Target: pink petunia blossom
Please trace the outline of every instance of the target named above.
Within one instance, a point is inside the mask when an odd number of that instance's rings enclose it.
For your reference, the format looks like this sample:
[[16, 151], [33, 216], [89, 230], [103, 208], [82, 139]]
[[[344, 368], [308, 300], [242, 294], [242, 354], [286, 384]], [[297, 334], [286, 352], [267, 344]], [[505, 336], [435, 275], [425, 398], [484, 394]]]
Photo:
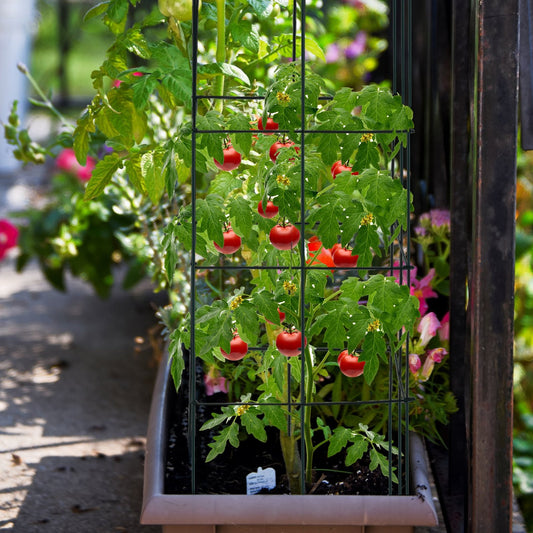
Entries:
[[419, 344], [420, 347], [425, 347], [432, 338], [436, 335], [437, 331], [441, 324], [434, 312], [430, 312], [423, 316], [418, 325], [417, 330], [420, 333]]
[[[410, 282], [412, 286], [415, 279], [416, 281], [417, 268], [415, 265], [411, 265], [410, 264], [408, 268], [406, 264], [402, 268], [406, 269], [403, 273], [402, 280], [402, 285], [406, 285], [408, 277], [407, 274], [407, 270], [409, 268], [410, 278]], [[397, 283], [400, 283], [400, 271], [399, 269], [400, 265], [399, 261], [395, 261], [393, 264], [394, 269], [391, 269], [387, 274], [388, 277], [394, 277]]]
[[[112, 82], [112, 86], [118, 88], [119, 88], [122, 82], [121, 80], [117, 79], [116, 79]], [[135, 71], [132, 73], [134, 77], [135, 76], [139, 77], [143, 75], [143, 73], [138, 71]]]
[[363, 31], [361, 31], [356, 34], [356, 38], [347, 46], [344, 52], [347, 59], [351, 60], [355, 59], [359, 56], [365, 51], [367, 39], [367, 34]]
[[420, 314], [423, 315], [427, 312], [428, 308], [426, 300], [428, 298], [434, 298], [438, 296], [436, 292], [431, 288], [431, 282], [435, 275], [435, 269], [431, 268], [425, 277], [420, 280], [414, 279], [412, 277], [411, 290], [411, 294], [417, 297], [420, 303], [419, 308]]
[[421, 376], [421, 381], [426, 381], [430, 376], [433, 370], [435, 363], [441, 363], [445, 355], [447, 355], [447, 351], [441, 347], [432, 350], [428, 353], [422, 369]]
[[72, 148], [64, 148], [59, 154], [56, 159], [56, 167], [76, 176], [80, 181], [85, 182], [90, 180], [93, 171], [96, 164], [96, 162], [92, 157], [88, 156], [85, 166], [80, 165]]
[[444, 230], [449, 230], [451, 222], [450, 221], [450, 211], [447, 209], [433, 209], [428, 212], [422, 214], [419, 218], [419, 223], [415, 228], [415, 233], [420, 236], [425, 236], [431, 228], [435, 230], [439, 229]]
[[413, 354], [409, 354], [409, 367], [411, 372], [414, 376], [418, 376], [418, 372], [421, 366], [421, 361], [419, 355], [417, 354], [411, 353]]
[[441, 340], [449, 340], [449, 331], [450, 323], [449, 325], [450, 315], [448, 311], [440, 321], [441, 325], [438, 331], [439, 336]]
[[204, 383], [205, 387], [206, 395], [211, 396], [215, 394], [220, 392], [227, 393], [226, 378], [221, 375], [219, 370], [212, 366], [206, 374], [204, 374]]
[[18, 228], [9, 221], [5, 219], [0, 219], [0, 261], [4, 258], [8, 250], [16, 246], [18, 240], [19, 232]]
[[327, 47], [325, 56], [327, 64], [328, 63], [334, 63], [338, 61], [340, 57], [340, 52], [341, 52], [340, 48], [336, 43], [332, 43]]

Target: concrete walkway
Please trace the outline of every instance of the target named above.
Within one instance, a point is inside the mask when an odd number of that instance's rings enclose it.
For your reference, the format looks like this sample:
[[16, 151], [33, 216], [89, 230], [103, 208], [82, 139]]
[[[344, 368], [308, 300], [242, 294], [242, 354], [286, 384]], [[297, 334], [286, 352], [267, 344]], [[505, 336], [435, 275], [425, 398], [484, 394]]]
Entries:
[[[161, 528], [138, 525], [142, 496], [144, 447], [148, 413], [156, 367], [153, 351], [147, 341], [147, 330], [154, 325], [153, 295], [148, 283], [131, 292], [124, 292], [117, 287], [107, 301], [100, 300], [89, 286], [78, 280], [69, 279], [67, 293], [60, 293], [50, 287], [34, 263], [21, 274], [15, 272], [14, 258], [11, 254], [0, 266], [0, 529], [23, 533], [54, 533], [157, 532]], [[14, 175], [0, 176], [0, 219], [13, 209], [19, 209], [33, 203], [35, 193], [46, 184], [47, 178], [41, 169], [28, 169]]]
[[138, 524], [142, 496], [143, 456], [147, 418], [156, 366], [151, 348], [136, 350], [135, 337], [147, 338], [147, 329], [154, 323], [149, 287], [128, 293], [116, 290], [108, 301], [99, 300], [84, 283], [71, 279], [66, 295], [48, 287], [37, 267], [33, 266], [21, 275], [14, 273], [13, 261], [0, 262], [0, 480], [0, 528], [22, 533], [41, 532], [147, 532], [160, 530]]

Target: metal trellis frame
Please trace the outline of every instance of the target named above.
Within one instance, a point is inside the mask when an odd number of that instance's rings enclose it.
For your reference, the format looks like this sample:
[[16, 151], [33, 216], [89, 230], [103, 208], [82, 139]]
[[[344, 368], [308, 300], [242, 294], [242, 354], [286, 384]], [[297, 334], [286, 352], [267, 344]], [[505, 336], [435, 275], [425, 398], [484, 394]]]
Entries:
[[[197, 277], [199, 272], [209, 270], [287, 269], [287, 266], [244, 265], [240, 264], [206, 265], [196, 263], [196, 230], [198, 219], [197, 202], [196, 155], [198, 135], [208, 133], [221, 133], [221, 130], [203, 130], [198, 128], [198, 102], [203, 99], [230, 101], [235, 100], [262, 100], [262, 96], [198, 95], [198, 44], [199, 38], [198, 17], [193, 17], [192, 32], [192, 193], [192, 248], [190, 268], [191, 291], [190, 300], [190, 346], [188, 362], [189, 372], [188, 390], [189, 395], [188, 410], [190, 464], [192, 473], [191, 488], [193, 495], [197, 490], [196, 476], [197, 456], [196, 434], [198, 429], [197, 409], [201, 403], [197, 398], [195, 339]], [[407, 340], [404, 347], [399, 353], [389, 353], [389, 396], [387, 400], [372, 401], [373, 404], [387, 403], [389, 411], [388, 433], [389, 441], [389, 464], [392, 469], [392, 440], [405, 460], [398, 463], [398, 494], [409, 494], [409, 437], [407, 429], [409, 425], [409, 381], [408, 344]], [[293, 38], [292, 61], [301, 61], [301, 105], [302, 127], [294, 133], [300, 136], [300, 155], [302, 160], [300, 177], [301, 207], [299, 224], [300, 230], [300, 262], [297, 268], [300, 274], [300, 306], [304, 310], [306, 303], [305, 276], [310, 269], [331, 268], [306, 265], [304, 234], [306, 225], [305, 196], [305, 169], [306, 135], [317, 131], [305, 129], [306, 63], [306, 2], [293, 0], [292, 34]], [[411, 105], [412, 0], [391, 0], [392, 29], [394, 36], [391, 44], [394, 56], [392, 78], [393, 93], [400, 91], [404, 104]], [[369, 270], [385, 272], [399, 271], [400, 282], [410, 282], [410, 234], [409, 201], [411, 186], [411, 163], [410, 132], [399, 132], [407, 134], [407, 148], [400, 149], [397, 168], [393, 164], [391, 171], [393, 176], [399, 174], [407, 191], [407, 219], [401, 222], [407, 229], [401, 229], [398, 239], [400, 246], [400, 266], [394, 264], [392, 244], [389, 254], [389, 264], [381, 267], [366, 265], [359, 266], [354, 270]], [[302, 355], [300, 372], [302, 377], [299, 402], [291, 401], [290, 396], [287, 404], [271, 404], [300, 408], [300, 422], [303, 428], [306, 410], [325, 403], [340, 405], [362, 405], [369, 402], [318, 402], [306, 397], [305, 388], [305, 361]], [[383, 133], [383, 130], [343, 131], [320, 131], [324, 135], [342, 133]], [[300, 438], [301, 468], [305, 472], [305, 440]], [[397, 408], [398, 428], [394, 429], [392, 411]], [[305, 312], [300, 316], [300, 331], [305, 332]], [[250, 130], [224, 130], [224, 134], [237, 133], [250, 133]], [[234, 402], [210, 403], [211, 406], [240, 405]], [[193, 13], [198, 13], [198, 0], [193, 0]], [[393, 494], [392, 480], [389, 474], [389, 494]], [[299, 38], [301, 44], [298, 58], [296, 42]], [[302, 338], [301, 353], [305, 353], [304, 334]], [[302, 492], [305, 493], [305, 480], [302, 475]], [[290, 389], [290, 371], [288, 377]]]

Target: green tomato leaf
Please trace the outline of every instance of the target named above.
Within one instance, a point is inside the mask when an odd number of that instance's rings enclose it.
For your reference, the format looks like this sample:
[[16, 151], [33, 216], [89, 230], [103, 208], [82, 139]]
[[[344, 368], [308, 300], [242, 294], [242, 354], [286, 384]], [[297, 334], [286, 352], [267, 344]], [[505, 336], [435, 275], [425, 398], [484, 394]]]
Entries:
[[328, 458], [338, 453], [344, 449], [348, 443], [352, 438], [352, 430], [341, 426], [334, 430], [329, 442], [328, 451]]
[[347, 452], [345, 462], [346, 466], [349, 466], [361, 459], [368, 448], [368, 442], [363, 436], [356, 434], [352, 440], [353, 444], [347, 448]]
[[254, 291], [252, 295], [252, 300], [257, 310], [264, 315], [266, 319], [275, 324], [280, 324], [279, 315], [277, 311], [278, 305], [273, 296], [272, 293], [266, 290], [260, 290]]
[[247, 86], [250, 86], [250, 80], [244, 71], [234, 65], [217, 62], [198, 66], [198, 77], [211, 77], [217, 75], [223, 74], [226, 76], [233, 78]]
[[197, 199], [197, 213], [198, 231], [206, 231], [209, 238], [221, 246], [223, 245], [223, 227], [226, 219], [225, 215], [223, 199], [215, 195], [209, 195], [204, 199]]
[[126, 171], [128, 175], [129, 180], [138, 192], [143, 195], [147, 193], [143, 175], [142, 176], [141, 163], [141, 154], [135, 154], [129, 159], [125, 161], [125, 165]]
[[259, 52], [259, 35], [253, 26], [251, 21], [247, 20], [240, 20], [230, 26], [230, 32], [235, 42], [239, 43], [253, 54], [257, 55]]
[[141, 170], [148, 194], [151, 201], [154, 205], [158, 205], [165, 188], [165, 176], [160, 164], [161, 163], [159, 155], [153, 152], [146, 152], [141, 159]]
[[122, 167], [122, 161], [118, 154], [115, 153], [104, 156], [106, 157], [98, 162], [93, 170], [91, 178], [87, 185], [84, 196], [84, 200], [89, 200], [93, 199], [102, 193], [107, 185], [110, 183], [113, 176], [118, 169]]
[[138, 109], [144, 109], [150, 97], [158, 85], [157, 77], [149, 74], [150, 75], [137, 76], [135, 82], [131, 84], [133, 92], [133, 100], [134, 106]]
[[365, 337], [369, 325], [371, 321], [371, 317], [370, 313], [366, 307], [359, 305], [352, 313], [350, 319], [352, 320], [352, 324], [348, 329], [347, 336], [348, 344], [347, 348], [349, 352], [355, 351], [358, 347], [360, 343]]
[[253, 218], [249, 202], [244, 197], [239, 195], [232, 199], [229, 205], [229, 213], [232, 226], [238, 234], [244, 237], [248, 236], [252, 228]]
[[[230, 138], [235, 149], [242, 154], [249, 155], [252, 144], [252, 132], [248, 133], [230, 133]], [[228, 129], [235, 131], [245, 131], [250, 129], [250, 125], [249, 118], [243, 114], [237, 114], [230, 117], [228, 123]]]
[[248, 433], [252, 435], [261, 442], [267, 442], [267, 435], [265, 430], [263, 421], [257, 417], [254, 411], [257, 409], [250, 408], [241, 415], [240, 418], [241, 423], [245, 428]]
[[176, 390], [180, 389], [182, 373], [185, 367], [182, 350], [182, 344], [181, 331], [178, 328], [169, 335], [169, 354], [171, 358], [171, 369], [170, 371]]
[[86, 165], [87, 155], [89, 150], [90, 134], [95, 132], [95, 126], [92, 114], [87, 110], [78, 121], [74, 133], [73, 149], [74, 149], [77, 161], [82, 165]]
[[272, 0], [248, 0], [248, 3], [255, 13], [260, 19], [264, 19], [268, 17], [272, 12], [273, 4]]
[[329, 349], [331, 351], [343, 345], [346, 339], [346, 331], [343, 324], [344, 320], [344, 311], [336, 307], [329, 310], [327, 314], [327, 318], [324, 322], [325, 328], [324, 340], [327, 344]]
[[214, 442], [208, 444], [211, 450], [204, 461], [209, 462], [224, 452], [228, 442], [236, 449], [239, 445], [239, 440], [238, 436], [239, 432], [239, 425], [234, 422], [222, 430], [219, 435], [214, 437]]
[[370, 142], [362, 142], [358, 147], [354, 164], [352, 168], [355, 171], [361, 172], [363, 170], [372, 167], [379, 169], [380, 167], [380, 156], [377, 144], [369, 141]]
[[256, 345], [259, 331], [259, 325], [257, 311], [254, 305], [249, 300], [245, 300], [232, 312], [237, 323], [239, 333], [242, 339], [250, 345]]

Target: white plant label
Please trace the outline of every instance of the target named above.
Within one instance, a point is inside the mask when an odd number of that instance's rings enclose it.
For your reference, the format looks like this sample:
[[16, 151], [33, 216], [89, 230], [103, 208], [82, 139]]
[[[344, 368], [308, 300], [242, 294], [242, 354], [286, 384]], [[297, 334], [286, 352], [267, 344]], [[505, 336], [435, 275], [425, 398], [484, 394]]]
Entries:
[[274, 468], [267, 468], [263, 470], [260, 466], [257, 471], [251, 473], [246, 476], [247, 488], [247, 495], [256, 494], [264, 488], [270, 490], [276, 487], [276, 474]]

